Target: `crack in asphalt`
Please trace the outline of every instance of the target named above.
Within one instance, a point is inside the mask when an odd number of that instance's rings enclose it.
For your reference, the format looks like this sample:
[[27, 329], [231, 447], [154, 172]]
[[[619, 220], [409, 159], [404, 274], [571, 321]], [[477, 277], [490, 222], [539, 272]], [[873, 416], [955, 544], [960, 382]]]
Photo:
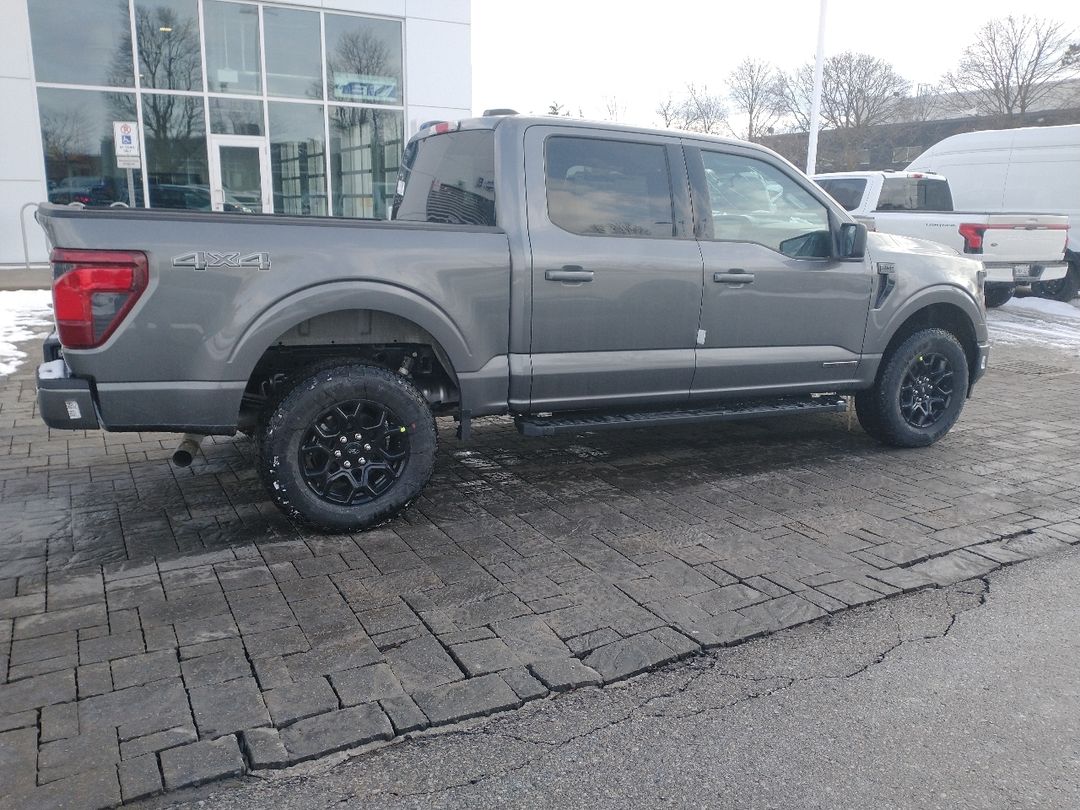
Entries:
[[[560, 740], [551, 741], [533, 738], [498, 729], [477, 728], [451, 732], [448, 736], [502, 738], [540, 749], [518, 763], [473, 776], [467, 779], [428, 790], [387, 792], [395, 799], [405, 799], [437, 796], [518, 772], [574, 743], [620, 726], [638, 717], [684, 719], [705, 714], [728, 711], [742, 704], [770, 698], [797, 685], [829, 680], [840, 681], [859, 677], [885, 662], [894, 652], [909, 644], [922, 643], [943, 639], [951, 633], [960, 615], [973, 611], [986, 604], [990, 593], [990, 582], [987, 575], [958, 584], [961, 589], [975, 585], [979, 588], [977, 594], [967, 590], [945, 591], [945, 604], [950, 614], [948, 624], [939, 632], [905, 637], [900, 622], [896, 621], [897, 639], [869, 661], [850, 671], [837, 675], [819, 674], [802, 677], [786, 675], [751, 675], [719, 670], [721, 650], [676, 666], [695, 669], [680, 685], [637, 702], [614, 718], [602, 724]], [[689, 712], [669, 713], [662, 711], [642, 712], [659, 703], [685, 693], [710, 674], [738, 682], [773, 683], [771, 688], [752, 690], [747, 694], [715, 704], [702, 706]], [[978, 596], [974, 605], [960, 597]], [[347, 799], [358, 798], [351, 794]]]

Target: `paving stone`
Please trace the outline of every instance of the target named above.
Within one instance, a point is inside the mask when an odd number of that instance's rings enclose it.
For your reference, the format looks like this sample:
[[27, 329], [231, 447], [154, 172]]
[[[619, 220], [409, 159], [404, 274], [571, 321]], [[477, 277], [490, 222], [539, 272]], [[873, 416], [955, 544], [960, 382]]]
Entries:
[[703, 609], [711, 615], [718, 615], [767, 600], [767, 596], [754, 589], [742, 584], [734, 584], [690, 597], [689, 601]]
[[489, 674], [481, 677], [444, 685], [429, 691], [418, 692], [412, 696], [432, 725], [442, 725], [519, 707], [522, 701], [498, 674]]
[[261, 689], [266, 690], [293, 683], [283, 658], [259, 658], [252, 661], [255, 675]]
[[829, 613], [834, 613], [848, 608], [849, 606], [838, 599], [808, 588], [799, 592], [799, 596], [803, 598]]
[[91, 770], [110, 767], [120, 760], [119, 748], [115, 731], [110, 728], [99, 728], [71, 738], [40, 744], [38, 756], [38, 782], [42, 784]]
[[159, 755], [166, 788], [170, 790], [201, 784], [215, 779], [242, 774], [245, 770], [244, 761], [236, 737], [231, 735], [213, 740], [204, 740], [164, 751]]
[[119, 728], [121, 739], [128, 739], [168, 728], [180, 721], [175, 718], [190, 717], [186, 692], [181, 682], [177, 679], [109, 692], [78, 701], [80, 728], [92, 729], [107, 727]]
[[1028, 559], [1028, 556], [1016, 550], [1005, 547], [1001, 542], [992, 543], [975, 546], [967, 549], [973, 553], [986, 558], [1001, 565], [1008, 565]]
[[997, 563], [984, 557], [965, 550], [958, 550], [942, 556], [932, 559], [914, 566], [910, 569], [915, 573], [924, 575], [939, 585], [947, 585], [966, 579], [983, 575], [997, 567]]
[[324, 713], [339, 708], [338, 697], [325, 678], [318, 677], [267, 691], [262, 696], [275, 726], [279, 728], [301, 719]]
[[468, 677], [475, 677], [523, 664], [502, 639], [488, 639], [457, 645], [451, 648], [454, 657], [465, 671]]
[[539, 680], [524, 667], [516, 667], [499, 672], [500, 676], [523, 702], [544, 697], [549, 693], [549, 688]]
[[6, 714], [0, 715], [0, 732], [31, 727], [36, 727], [38, 720], [38, 713], [34, 710], [28, 710], [12, 714]]
[[367, 704], [334, 711], [299, 721], [281, 731], [281, 738], [292, 759], [304, 760], [390, 738], [393, 733], [390, 722], [378, 704]]
[[27, 709], [45, 706], [56, 703], [64, 703], [76, 699], [75, 674], [73, 668], [29, 678], [6, 684], [0, 684], [0, 714], [13, 714]]
[[894, 568], [876, 572], [869, 577], [882, 581], [903, 591], [911, 591], [930, 586], [934, 584], [933, 580], [921, 573], [908, 568]]
[[18, 806], [20, 810], [99, 810], [116, 806], [122, 800], [116, 767], [107, 767], [88, 771], [47, 783], [19, 797]]
[[106, 662], [77, 667], [78, 697], [82, 699], [112, 691], [113, 689], [110, 664]]
[[292, 680], [296, 681], [320, 675], [324, 675], [365, 666], [382, 660], [383, 655], [366, 636], [352, 635], [324, 642], [304, 652], [286, 656], [284, 660]]
[[401, 735], [426, 729], [431, 723], [409, 695], [401, 694], [397, 696], [381, 699], [379, 702], [390, 721], [395, 735]]
[[174, 625], [177, 642], [182, 646], [203, 643], [238, 636], [240, 632], [230, 612], [221, 615], [199, 618], [178, 622]]
[[0, 598], [0, 619], [5, 619], [45, 612], [46, 601], [44, 593], [22, 595]]
[[120, 689], [168, 678], [174, 678], [180, 675], [180, 669], [175, 650], [166, 650], [111, 660], [112, 680], [115, 688]]
[[259, 633], [244, 634], [243, 643], [248, 655], [253, 659], [271, 656], [278, 657], [308, 651], [312, 646], [299, 626], [293, 626]]
[[433, 636], [426, 636], [406, 643], [385, 653], [385, 657], [406, 692], [412, 693], [424, 689], [431, 689], [444, 684], [460, 680], [464, 677], [461, 671], [439, 642]]
[[107, 611], [104, 603], [54, 611], [15, 618], [13, 638], [21, 639], [54, 634], [70, 630], [107, 624]]
[[240, 734], [246, 754], [253, 769], [280, 768], [284, 767], [290, 763], [290, 756], [281, 740], [279, 730], [271, 728], [247, 729]]
[[[540, 680], [547, 689], [558, 692], [580, 687], [601, 684], [604, 680], [598, 672], [574, 658], [561, 658], [531, 663], [528, 668], [534, 676]], [[508, 679], [509, 684], [513, 687], [517, 678]]]
[[76, 631], [68, 631], [52, 635], [13, 641], [11, 646], [10, 661], [11, 665], [17, 665], [67, 656], [78, 655], [78, 641]]
[[392, 670], [387, 664], [381, 663], [365, 667], [332, 674], [330, 679], [337, 694], [344, 706], [352, 706], [398, 696], [403, 694], [402, 686]]
[[0, 782], [4, 787], [3, 794], [27, 791], [34, 787], [35, 783], [37, 752], [37, 729], [32, 727], [0, 732]]
[[130, 802], [153, 795], [161, 791], [163, 787], [157, 757], [153, 754], [148, 754], [123, 761], [117, 766], [122, 797], [124, 802]]
[[143, 635], [139, 629], [124, 633], [107, 635], [79, 642], [79, 663], [85, 665], [124, 657], [144, 651]]
[[8, 679], [14, 681], [58, 671], [73, 669], [78, 663], [77, 656], [70, 655], [18, 665], [11, 665], [8, 669]]
[[142, 736], [138, 736], [120, 743], [121, 758], [125, 760], [140, 757], [148, 753], [158, 751], [196, 741], [198, 736], [193, 725], [189, 722]]
[[881, 593], [849, 580], [842, 580], [835, 583], [826, 584], [818, 587], [817, 590], [852, 607], [876, 601], [882, 597]]
[[419, 619], [411, 609], [403, 603], [399, 603], [392, 606], [359, 612], [357, 617], [369, 635], [374, 635], [413, 626], [419, 623]]
[[522, 616], [496, 622], [491, 628], [514, 654], [519, 661], [523, 663], [567, 656], [569, 651], [567, 646], [541, 617], [534, 616]]
[[249, 677], [190, 689], [189, 693], [192, 711], [201, 737], [215, 737], [232, 732], [271, 724], [257, 684], [253, 677]]
[[185, 660], [180, 664], [185, 684], [190, 688], [212, 684], [218, 684], [239, 678], [251, 677], [252, 673], [251, 666], [247, 658], [239, 652], [222, 652]]
[[671, 637], [661, 637], [651, 631], [622, 639], [595, 650], [584, 659], [583, 663], [600, 674], [604, 682], [611, 682], [624, 679], [677, 659], [689, 652], [684, 642], [690, 641], [683, 636], [681, 642], [672, 642]]
[[773, 632], [802, 624], [827, 615], [825, 610], [797, 595], [791, 595], [741, 609], [738, 612], [752, 621], [757, 623], [767, 632]]
[[45, 742], [73, 737], [79, 735], [79, 727], [78, 710], [75, 702], [55, 704], [41, 708], [40, 725], [40, 741]]

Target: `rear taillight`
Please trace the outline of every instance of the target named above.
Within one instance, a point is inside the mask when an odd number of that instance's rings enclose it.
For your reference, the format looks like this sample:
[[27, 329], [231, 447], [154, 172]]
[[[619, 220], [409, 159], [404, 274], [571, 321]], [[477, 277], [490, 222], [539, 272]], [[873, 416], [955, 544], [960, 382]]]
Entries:
[[985, 225], [966, 223], [960, 225], [958, 230], [960, 234], [964, 239], [964, 252], [971, 254], [983, 254], [983, 242], [984, 234], [987, 229]]
[[106, 341], [133, 306], [147, 285], [147, 258], [142, 252], [125, 251], [71, 250], [58, 248], [52, 251], [54, 312], [59, 340], [66, 349], [86, 349], [98, 347]]

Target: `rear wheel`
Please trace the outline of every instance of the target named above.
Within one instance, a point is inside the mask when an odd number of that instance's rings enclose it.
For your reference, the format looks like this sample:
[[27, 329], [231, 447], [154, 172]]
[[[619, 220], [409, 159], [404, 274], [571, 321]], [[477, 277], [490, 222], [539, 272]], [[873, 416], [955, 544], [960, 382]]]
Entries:
[[322, 369], [295, 384], [279, 401], [259, 427], [259, 471], [274, 502], [291, 517], [323, 530], [345, 532], [370, 528], [386, 521], [407, 507], [420, 493], [432, 473], [437, 442], [434, 418], [424, 396], [406, 379], [381, 368], [363, 365], [338, 365]]
[[1014, 287], [1011, 285], [987, 285], [984, 292], [985, 302], [987, 308], [996, 308], [1001, 306], [1011, 299], [1014, 293]]
[[856, 411], [861, 425], [866, 432], [883, 443], [900, 447], [918, 447], [930, 445], [946, 434], [959, 417], [967, 392], [969, 374], [966, 355], [954, 335], [942, 329], [925, 329], [911, 335], [885, 357], [873, 389], [856, 395]]
[[1064, 302], [1071, 302], [1080, 291], [1080, 266], [1071, 262], [1066, 276], [1059, 280], [1035, 283], [1032, 290], [1041, 297]]

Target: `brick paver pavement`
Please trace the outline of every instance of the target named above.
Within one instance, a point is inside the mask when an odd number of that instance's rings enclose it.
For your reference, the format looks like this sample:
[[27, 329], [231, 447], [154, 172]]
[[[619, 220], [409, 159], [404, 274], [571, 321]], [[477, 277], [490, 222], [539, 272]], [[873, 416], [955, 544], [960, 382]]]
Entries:
[[505, 419], [482, 422], [469, 446], [456, 443], [447, 424], [434, 480], [413, 510], [379, 530], [356, 536], [325, 536], [297, 530], [268, 503], [252, 469], [253, 449], [247, 440], [216, 440], [189, 470], [175, 470], [167, 460], [176, 439], [159, 435], [49, 432], [35, 417], [31, 363], [0, 384], [0, 778], [3, 806], [103, 806], [250, 770], [277, 767], [422, 729], [516, 707], [558, 691], [616, 681], [671, 660], [811, 620], [903, 591], [947, 583], [1080, 542], [1079, 361], [1030, 349], [997, 350], [992, 370], [949, 437], [931, 449], [900, 452], [873, 444], [847, 416], [789, 418], [742, 424], [590, 435], [547, 441], [521, 439]]

